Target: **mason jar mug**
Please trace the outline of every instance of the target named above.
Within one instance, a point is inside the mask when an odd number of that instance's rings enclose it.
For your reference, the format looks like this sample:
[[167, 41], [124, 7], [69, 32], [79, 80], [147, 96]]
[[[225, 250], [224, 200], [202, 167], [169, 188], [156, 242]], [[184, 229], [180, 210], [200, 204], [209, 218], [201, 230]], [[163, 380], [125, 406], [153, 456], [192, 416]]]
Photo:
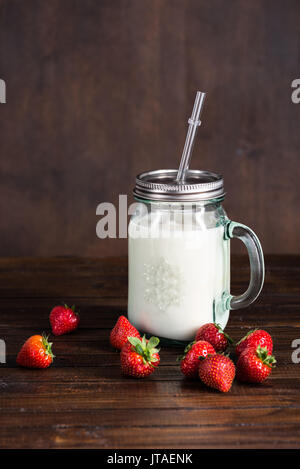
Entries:
[[[264, 278], [264, 262], [262, 249], [258, 238], [252, 230], [246, 226], [232, 221], [228, 218], [222, 206], [225, 194], [224, 189], [223, 178], [218, 174], [206, 171], [189, 170], [183, 183], [176, 183], [177, 170], [159, 170], [141, 174], [137, 177], [134, 195], [137, 203], [128, 228], [129, 250], [129, 271], [128, 316], [131, 323], [140, 331], [163, 338], [184, 341], [192, 340], [198, 328], [205, 323], [215, 322], [225, 329], [229, 316], [229, 310], [246, 307], [256, 299], [262, 289]], [[238, 296], [230, 295], [230, 238], [238, 238], [247, 246], [250, 263], [250, 281], [247, 290]]]

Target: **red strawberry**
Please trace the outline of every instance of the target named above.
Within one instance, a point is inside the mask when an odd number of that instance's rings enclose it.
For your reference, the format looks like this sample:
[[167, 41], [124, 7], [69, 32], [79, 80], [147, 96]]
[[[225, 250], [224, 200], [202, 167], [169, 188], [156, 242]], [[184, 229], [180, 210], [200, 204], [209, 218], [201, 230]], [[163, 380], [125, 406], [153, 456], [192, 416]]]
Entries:
[[79, 314], [75, 310], [74, 304], [71, 309], [66, 305], [62, 306], [57, 306], [53, 308], [51, 312], [49, 317], [52, 330], [54, 335], [62, 335], [77, 329], [80, 321]]
[[54, 356], [51, 349], [52, 343], [49, 343], [45, 336], [38, 335], [34, 335], [29, 338], [24, 344], [18, 354], [17, 359], [17, 363], [21, 366], [29, 368], [46, 368], [50, 366], [53, 360]]
[[212, 323], [208, 323], [199, 328], [197, 332], [195, 340], [197, 341], [202, 340], [209, 342], [214, 348], [216, 352], [221, 352], [225, 351], [229, 344], [233, 342], [229, 335], [225, 333], [219, 324]]
[[214, 354], [215, 350], [211, 344], [205, 341], [200, 341], [196, 342], [192, 342], [185, 348], [183, 357], [179, 357], [178, 359], [181, 360], [181, 365], [180, 365], [182, 373], [187, 377], [194, 378], [198, 377], [199, 357], [205, 357], [209, 354]]
[[276, 363], [275, 357], [268, 351], [267, 347], [262, 347], [259, 345], [256, 347], [250, 347], [244, 350], [240, 355], [237, 362], [237, 379], [244, 382], [253, 383], [260, 383], [266, 379], [270, 374], [272, 370], [272, 366]]
[[136, 328], [133, 326], [125, 316], [120, 316], [117, 322], [112, 330], [110, 334], [110, 342], [113, 347], [117, 349], [121, 350], [123, 346], [126, 343], [129, 336], [134, 337], [140, 338], [140, 335]]
[[128, 337], [128, 340], [122, 348], [121, 353], [121, 367], [124, 375], [131, 376], [138, 378], [142, 378], [148, 376], [153, 373], [155, 369], [160, 363], [159, 350], [156, 348], [159, 343], [159, 339], [156, 337], [152, 337], [147, 341], [144, 336], [142, 339], [137, 337]]
[[248, 332], [245, 337], [242, 338], [236, 345], [235, 351], [237, 355], [240, 355], [245, 349], [249, 347], [253, 347], [256, 349], [259, 345], [262, 347], [266, 347], [268, 351], [272, 354], [273, 348], [273, 342], [271, 337], [269, 333], [263, 330], [256, 329]]
[[199, 370], [199, 376], [202, 381], [208, 386], [216, 389], [222, 392], [227, 392], [230, 390], [235, 374], [235, 366], [231, 359], [227, 356], [218, 354], [209, 355], [204, 359], [200, 357]]

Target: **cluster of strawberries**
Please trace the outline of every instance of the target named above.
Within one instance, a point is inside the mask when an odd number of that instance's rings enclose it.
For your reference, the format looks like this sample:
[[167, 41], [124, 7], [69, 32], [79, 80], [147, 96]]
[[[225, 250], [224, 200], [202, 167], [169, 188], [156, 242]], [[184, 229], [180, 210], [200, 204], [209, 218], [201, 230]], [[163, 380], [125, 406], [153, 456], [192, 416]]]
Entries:
[[[50, 343], [45, 335], [33, 335], [24, 344], [18, 354], [17, 359], [17, 363], [21, 366], [29, 368], [46, 368], [50, 366], [54, 358], [52, 351], [52, 343]], [[49, 317], [52, 333], [57, 336], [65, 334], [77, 329], [80, 320], [78, 312], [75, 311], [75, 305], [70, 308], [66, 305], [62, 306], [57, 306], [52, 309]]]
[[[204, 325], [198, 330], [194, 341], [185, 348], [184, 355], [178, 358], [181, 362], [180, 367], [183, 374], [189, 378], [199, 378], [206, 385], [222, 392], [228, 392], [236, 375], [239, 381], [251, 383], [261, 383], [269, 376], [276, 361], [272, 354], [273, 348], [273, 342], [271, 336], [266, 331], [257, 329], [250, 332], [235, 345], [236, 366], [226, 353], [233, 340], [216, 324], [210, 323]], [[124, 316], [120, 316], [110, 335], [110, 342], [113, 347], [121, 351], [121, 367], [124, 375], [142, 378], [151, 375], [159, 364], [160, 360], [158, 345], [160, 340], [156, 337], [152, 337], [148, 340], [140, 335], [137, 329]]]
[[184, 375], [191, 378], [199, 377], [202, 382], [209, 387], [214, 388], [222, 392], [228, 392], [236, 375], [240, 382], [257, 383], [261, 383], [270, 375], [272, 368], [276, 362], [275, 358], [272, 354], [273, 348], [273, 342], [271, 336], [266, 331], [257, 329], [248, 332], [235, 346], [236, 366], [226, 353], [233, 340], [216, 324], [210, 323], [202, 326], [198, 331], [194, 341], [186, 347], [183, 357], [178, 357], [181, 361], [181, 370]]
[[145, 336], [141, 337], [138, 331], [128, 320], [125, 316], [120, 316], [110, 334], [110, 342], [113, 347], [121, 351], [121, 367], [124, 375], [130, 376], [138, 378], [142, 378], [151, 375], [160, 362], [159, 350], [157, 347], [159, 343], [159, 339], [156, 337], [151, 337], [148, 341]]

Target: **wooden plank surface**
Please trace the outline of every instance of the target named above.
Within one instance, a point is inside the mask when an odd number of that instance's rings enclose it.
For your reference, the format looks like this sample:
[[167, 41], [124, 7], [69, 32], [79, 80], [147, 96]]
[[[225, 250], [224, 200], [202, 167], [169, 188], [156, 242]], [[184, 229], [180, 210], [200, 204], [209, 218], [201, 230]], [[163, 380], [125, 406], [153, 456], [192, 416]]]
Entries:
[[[300, 364], [294, 364], [291, 359], [291, 342], [300, 337], [300, 256], [269, 256], [266, 260], [266, 283], [260, 299], [246, 310], [232, 312], [227, 329], [236, 341], [252, 326], [266, 327], [273, 337], [278, 366], [264, 385], [248, 385], [235, 382], [230, 393], [224, 395], [205, 388], [200, 382], [183, 379], [175, 360], [181, 348], [162, 347], [161, 364], [156, 373], [144, 380], [122, 378], [119, 363], [119, 354], [110, 348], [108, 342], [109, 332], [119, 314], [126, 312], [127, 292], [127, 262], [125, 258], [112, 258], [99, 260], [74, 258], [28, 259], [0, 259], [0, 337], [7, 343], [7, 363], [0, 366], [0, 448], [267, 448], [300, 448]], [[28, 370], [19, 368], [14, 361], [22, 342], [33, 333], [49, 332], [48, 314], [53, 305], [63, 301], [76, 304], [81, 310], [81, 328], [72, 334], [53, 339], [56, 358], [54, 364], [48, 370]], [[233, 257], [232, 290], [238, 292], [244, 289], [248, 280], [247, 258], [241, 256]]]

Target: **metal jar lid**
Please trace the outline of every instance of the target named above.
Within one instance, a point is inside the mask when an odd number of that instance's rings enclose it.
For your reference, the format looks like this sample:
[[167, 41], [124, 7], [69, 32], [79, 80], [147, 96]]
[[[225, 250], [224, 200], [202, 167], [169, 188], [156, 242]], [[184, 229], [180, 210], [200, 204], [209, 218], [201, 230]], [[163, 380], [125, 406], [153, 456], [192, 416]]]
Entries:
[[188, 170], [184, 182], [177, 183], [176, 179], [178, 170], [172, 169], [158, 170], [141, 173], [136, 178], [136, 185], [133, 191], [135, 198], [158, 201], [196, 201], [207, 200], [224, 197], [224, 182], [222, 176], [214, 172], [197, 170]]

